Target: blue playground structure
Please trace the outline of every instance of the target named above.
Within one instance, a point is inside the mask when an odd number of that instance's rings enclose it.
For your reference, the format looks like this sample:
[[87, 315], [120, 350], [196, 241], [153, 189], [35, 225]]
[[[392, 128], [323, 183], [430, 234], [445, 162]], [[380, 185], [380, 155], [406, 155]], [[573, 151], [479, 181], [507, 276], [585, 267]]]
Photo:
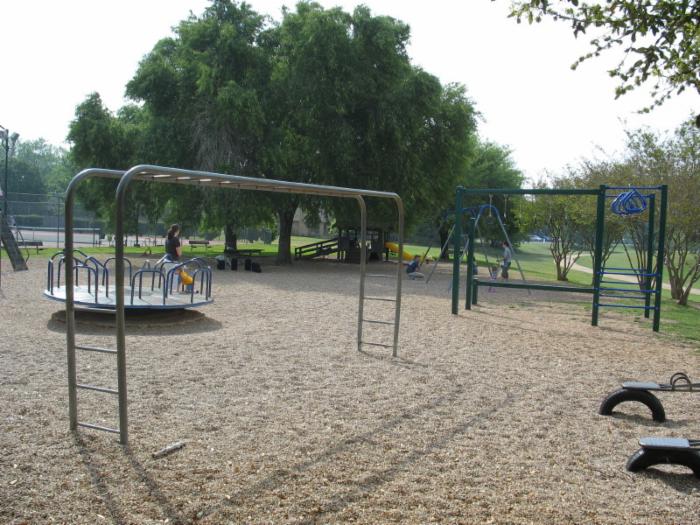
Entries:
[[[124, 281], [125, 309], [130, 310], [166, 310], [194, 308], [212, 303], [212, 270], [204, 259], [196, 258], [177, 263], [160, 260], [152, 266], [148, 260], [140, 269], [135, 269], [130, 259], [124, 258], [127, 274]], [[83, 309], [116, 310], [116, 284], [114, 274], [115, 256], [101, 261], [76, 249], [73, 253], [73, 289], [75, 306]], [[53, 255], [48, 261], [46, 289], [43, 291], [46, 298], [66, 303], [66, 268], [65, 253], [61, 251]], [[84, 279], [83, 285], [79, 282], [82, 275]]]

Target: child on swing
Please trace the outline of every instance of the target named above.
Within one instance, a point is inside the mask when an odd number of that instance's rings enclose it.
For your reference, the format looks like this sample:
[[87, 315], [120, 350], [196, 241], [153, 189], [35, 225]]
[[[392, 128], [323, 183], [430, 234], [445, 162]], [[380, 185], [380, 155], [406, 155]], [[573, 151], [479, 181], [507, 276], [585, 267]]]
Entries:
[[420, 255], [415, 255], [411, 263], [408, 264], [406, 270], [409, 279], [421, 279], [425, 276], [417, 270], [420, 268]]

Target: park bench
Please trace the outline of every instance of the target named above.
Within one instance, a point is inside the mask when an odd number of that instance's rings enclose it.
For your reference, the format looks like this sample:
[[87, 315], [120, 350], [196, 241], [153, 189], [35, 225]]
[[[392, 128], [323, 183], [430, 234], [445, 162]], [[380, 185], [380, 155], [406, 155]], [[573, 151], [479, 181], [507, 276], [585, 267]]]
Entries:
[[208, 253], [208, 248], [210, 244], [210, 240], [188, 240], [189, 246], [190, 244], [190, 249], [193, 249], [199, 246], [204, 246], [205, 250], [205, 253]]
[[43, 242], [41, 241], [17, 241], [18, 248], [19, 247], [36, 247], [36, 251], [37, 255], [39, 253], [39, 249], [43, 247]]

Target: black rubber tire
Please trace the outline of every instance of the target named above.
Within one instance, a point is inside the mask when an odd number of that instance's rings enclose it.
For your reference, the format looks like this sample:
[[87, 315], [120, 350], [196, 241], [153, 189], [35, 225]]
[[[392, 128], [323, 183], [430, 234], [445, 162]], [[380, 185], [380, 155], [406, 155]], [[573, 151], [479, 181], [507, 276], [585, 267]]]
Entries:
[[599, 414], [604, 415], [611, 415], [613, 410], [618, 404], [628, 401], [636, 401], [642, 403], [648, 407], [651, 411], [653, 420], [659, 422], [664, 422], [666, 418], [664, 409], [659, 399], [648, 391], [644, 390], [638, 390], [622, 388], [609, 394], [602, 402], [599, 410]]
[[654, 465], [663, 464], [672, 464], [686, 466], [692, 470], [696, 478], [700, 479], [700, 452], [691, 449], [682, 450], [648, 449], [641, 448], [630, 457], [626, 465], [626, 469], [631, 472], [638, 472]]

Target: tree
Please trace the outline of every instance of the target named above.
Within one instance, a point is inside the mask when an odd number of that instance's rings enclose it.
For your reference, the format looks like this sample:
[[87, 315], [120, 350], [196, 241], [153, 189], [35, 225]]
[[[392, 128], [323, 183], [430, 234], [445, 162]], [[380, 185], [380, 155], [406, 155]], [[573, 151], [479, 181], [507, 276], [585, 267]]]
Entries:
[[672, 96], [690, 87], [700, 94], [700, 4], [694, 0], [608, 0], [604, 2], [585, 2], [577, 0], [528, 0], [513, 2], [510, 15], [520, 22], [524, 17], [529, 23], [540, 22], [545, 16], [571, 24], [575, 37], [590, 30], [596, 34], [590, 41], [592, 51], [576, 60], [572, 68], [591, 58], [615, 48], [620, 48], [624, 53], [624, 59], [608, 73], [621, 82], [616, 89], [616, 98], [648, 82], [653, 82], [652, 102], [645, 112], [660, 105]]
[[9, 189], [6, 189], [9, 195], [21, 193], [34, 194], [42, 194], [46, 192], [46, 187], [40, 169], [36, 166], [22, 158], [15, 158], [8, 166], [8, 185]]
[[638, 130], [628, 134], [628, 161], [637, 173], [639, 182], [649, 184], [667, 184], [669, 188], [668, 222], [667, 220], [665, 264], [668, 273], [672, 297], [681, 305], [687, 305], [691, 289], [700, 279], [700, 227], [697, 221], [697, 195], [700, 195], [700, 133], [689, 120], [677, 129], [672, 136], [665, 138], [646, 130]]
[[[276, 42], [270, 96], [265, 107], [269, 118], [275, 125], [270, 127], [265, 155], [265, 171], [282, 179], [398, 192], [409, 212], [407, 227], [415, 219], [434, 209], [437, 201], [455, 188], [456, 174], [462, 173], [468, 151], [469, 139], [475, 128], [473, 110], [460, 86], [442, 86], [437, 78], [411, 65], [406, 50], [410, 30], [406, 25], [389, 17], [373, 16], [367, 7], [357, 7], [352, 15], [337, 9], [325, 10], [316, 4], [301, 2], [294, 12], [286, 12], [281, 24], [272, 34]], [[330, 202], [305, 199], [276, 200], [280, 227], [280, 258], [288, 257], [286, 241], [297, 204], [310, 210], [319, 205], [335, 218], [338, 225], [357, 227], [359, 223], [356, 204], [337, 201]], [[368, 214], [371, 225], [385, 229], [394, 228], [394, 205], [368, 200]]]
[[[71, 161], [80, 169], [91, 167], [99, 167], [125, 170], [134, 165], [151, 161], [149, 156], [144, 154], [149, 139], [144, 132], [147, 117], [145, 110], [132, 106], [123, 107], [115, 117], [103, 104], [99, 94], [93, 92], [76, 109], [76, 118], [70, 123], [68, 139], [72, 144], [71, 153]], [[87, 208], [99, 214], [106, 222], [110, 229], [114, 227], [115, 182], [111, 180], [92, 179], [79, 186], [78, 195]], [[148, 187], [138, 192], [131, 192], [128, 199], [127, 221], [125, 227], [128, 233], [138, 233], [138, 224], [140, 213], [145, 210], [150, 220], [155, 223], [164, 208], [166, 200], [154, 189], [152, 183], [146, 183]]]
[[[607, 161], [597, 162], [584, 160], [578, 168], [573, 170], [565, 177], [572, 187], [584, 189], [598, 188], [601, 184], [622, 186], [632, 179], [632, 169], [627, 163], [616, 161]], [[582, 242], [592, 261], [594, 260], [597, 221], [596, 198], [591, 196], [577, 196], [575, 204], [579, 212], [581, 227], [579, 234]], [[605, 216], [604, 235], [602, 246], [601, 261], [603, 266], [622, 242], [631, 222], [610, 213]], [[647, 262], [642, 262], [640, 266], [633, 267], [644, 267]], [[595, 278], [591, 276], [594, 283]]]
[[[16, 145], [15, 162], [22, 163], [37, 173], [41, 181], [39, 193], [43, 192], [54, 193], [63, 193], [74, 172], [68, 157], [68, 153], [65, 149], [51, 145], [40, 137], [38, 140], [20, 141]], [[12, 191], [32, 193], [26, 189], [14, 189]]]
[[[589, 227], [585, 205], [581, 200], [580, 196], [558, 195], [543, 195], [533, 195], [523, 207], [523, 222], [528, 231], [536, 231], [544, 233], [551, 238], [549, 248], [556, 267], [557, 281], [568, 281], [568, 274], [586, 248], [581, 232]], [[570, 177], [562, 176], [552, 180], [552, 189], [569, 189], [573, 187], [573, 182]], [[543, 183], [535, 187], [548, 190], [547, 185]]]
[[[198, 17], [192, 16], [177, 26], [174, 37], [161, 40], [141, 63], [135, 77], [127, 84], [127, 95], [137, 101], [141, 101], [149, 116], [148, 135], [151, 139], [150, 149], [159, 156], [155, 163], [187, 168], [233, 173], [246, 176], [262, 176], [261, 153], [264, 148], [265, 114], [261, 103], [270, 75], [270, 46], [262, 37], [267, 29], [266, 20], [247, 5], [224, 0], [216, 0]], [[226, 246], [236, 247], [236, 229], [268, 220], [270, 216], [269, 198], [259, 194], [234, 190], [219, 191], [187, 189], [190, 191], [169, 190], [168, 214], [174, 221], [200, 224], [208, 229], [224, 229]]]
[[[516, 167], [509, 148], [487, 141], [481, 141], [474, 135], [469, 138], [469, 146], [465, 149], [463, 166], [458, 173], [456, 184], [469, 188], [520, 188], [524, 178], [521, 171]], [[450, 214], [444, 211], [454, 209], [454, 186], [443, 192], [440, 204], [431, 211], [440, 211], [438, 215], [432, 214], [431, 217], [437, 227], [441, 246], [445, 248], [439, 257], [446, 260], [449, 255], [448, 235], [454, 222]], [[489, 197], [488, 203], [494, 205], [499, 211], [509, 234], [515, 234], [519, 228], [518, 214], [513, 212], [518, 199], [511, 196], [496, 194]], [[500, 228], [493, 225], [490, 229], [484, 220], [480, 225], [481, 234], [502, 238]], [[484, 196], [473, 196], [465, 199], [463, 203], [464, 207], [478, 206], [486, 203]]]
[[[402, 195], [410, 221], [432, 207], [441, 196], [455, 188], [456, 175], [463, 172], [474, 124], [474, 111], [460, 86], [442, 86], [437, 78], [411, 65], [406, 50], [409, 34], [408, 26], [391, 18], [372, 16], [368, 8], [358, 7], [352, 15], [337, 8], [326, 10], [314, 3], [301, 2], [276, 25], [250, 9], [249, 5], [226, 0], [214, 0], [200, 17], [192, 16], [178, 25], [174, 37], [161, 40], [143, 60], [126, 93], [143, 105], [124, 108], [114, 117], [93, 98], [79, 107], [72, 131], [76, 158], [102, 161], [100, 165], [118, 166], [133, 158], [156, 163], [299, 182], [394, 191]], [[358, 226], [357, 207], [352, 212], [341, 202], [293, 195], [229, 194], [221, 199], [203, 191], [182, 192], [185, 202], [168, 189], [169, 200], [163, 211], [184, 211], [231, 231], [249, 221], [266, 221], [273, 210], [279, 220], [279, 263], [291, 262], [291, 225], [298, 206], [310, 212], [324, 210], [338, 221]], [[393, 224], [394, 206], [368, 200], [368, 213], [375, 225]]]

